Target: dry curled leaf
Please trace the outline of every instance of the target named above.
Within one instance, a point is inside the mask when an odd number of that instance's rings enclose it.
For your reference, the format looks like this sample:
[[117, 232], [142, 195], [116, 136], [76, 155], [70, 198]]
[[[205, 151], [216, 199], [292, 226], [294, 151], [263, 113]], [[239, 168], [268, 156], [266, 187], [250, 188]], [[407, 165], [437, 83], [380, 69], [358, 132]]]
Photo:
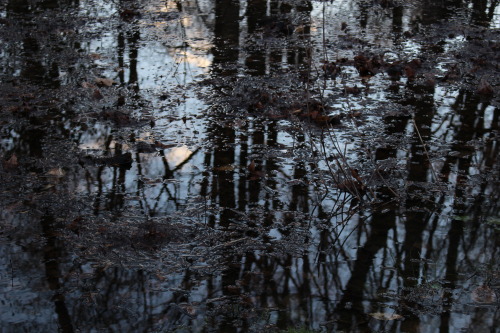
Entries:
[[350, 169], [352, 177], [358, 181], [358, 182], [363, 183], [363, 182], [360, 176], [359, 177], [359, 173], [357, 169]]
[[265, 172], [262, 171], [261, 166], [254, 162], [256, 161], [252, 160], [250, 164], [249, 164], [247, 168], [249, 172], [251, 181], [252, 180], [255, 180], [261, 178], [262, 178], [265, 176]]
[[497, 297], [493, 289], [492, 290], [489, 286], [483, 285], [482, 285], [473, 290], [471, 294], [471, 297], [474, 302], [484, 304], [489, 304], [496, 303], [497, 301]]
[[219, 166], [214, 168], [215, 171], [234, 171], [235, 167], [234, 165], [228, 164], [226, 165]]
[[248, 171], [252, 173], [253, 172], [254, 172], [256, 168], [256, 164], [254, 160], [252, 160], [250, 164], [248, 166]]
[[93, 89], [97, 87], [93, 84], [85, 81], [83, 82], [82, 82], [81, 86], [86, 89]]
[[100, 86], [104, 86], [109, 87], [116, 83], [115, 82], [115, 81], [111, 79], [107, 78], [96, 78], [95, 81], [96, 84]]
[[15, 154], [11, 154], [13, 155], [8, 159], [9, 160], [3, 161], [3, 166], [5, 170], [12, 170], [18, 167], [18, 160], [16, 155]]
[[195, 307], [191, 305], [183, 304], [178, 305], [191, 317], [196, 317], [197, 315], [197, 311], [196, 307]]
[[492, 95], [494, 92], [494, 90], [490, 83], [486, 80], [485, 79], [481, 79], [480, 81], [476, 92], [481, 95], [486, 96]]
[[300, 34], [304, 33], [305, 32], [305, 28], [307, 28], [303, 25], [298, 25], [300, 26], [297, 26], [294, 30], [295, 33]]
[[48, 176], [59, 177], [63, 177], [65, 175], [65, 171], [61, 168], [54, 168], [50, 170], [47, 173]]
[[393, 313], [385, 313], [378, 312], [374, 313], [370, 313], [369, 315], [374, 318], [378, 320], [382, 320], [387, 321], [400, 319], [404, 318], [401, 315]]
[[347, 94], [351, 94], [356, 95], [360, 93], [361, 93], [361, 89], [359, 87], [355, 86], [351, 87], [345, 87], [344, 89], [344, 93]]
[[100, 100], [104, 98], [104, 97], [100, 91], [99, 89], [95, 89], [92, 95], [92, 97], [96, 100]]
[[94, 60], [98, 60], [101, 59], [101, 55], [97, 53], [91, 53], [90, 52], [89, 57]]

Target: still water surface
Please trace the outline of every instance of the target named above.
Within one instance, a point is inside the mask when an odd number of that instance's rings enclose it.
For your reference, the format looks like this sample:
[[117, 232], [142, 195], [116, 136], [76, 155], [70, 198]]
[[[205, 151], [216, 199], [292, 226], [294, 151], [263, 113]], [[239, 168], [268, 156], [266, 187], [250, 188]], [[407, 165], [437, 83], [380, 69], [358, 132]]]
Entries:
[[[0, 299], [2, 331], [163, 332], [371, 332], [494, 331], [499, 324], [498, 298], [500, 290], [499, 243], [498, 80], [499, 6], [489, 1], [270, 1], [57, 1], [9, 1], [0, 3], [1, 31], [0, 70], [2, 91], [0, 154], [2, 161], [0, 257]], [[490, 81], [497, 95], [477, 88], [481, 78]]]

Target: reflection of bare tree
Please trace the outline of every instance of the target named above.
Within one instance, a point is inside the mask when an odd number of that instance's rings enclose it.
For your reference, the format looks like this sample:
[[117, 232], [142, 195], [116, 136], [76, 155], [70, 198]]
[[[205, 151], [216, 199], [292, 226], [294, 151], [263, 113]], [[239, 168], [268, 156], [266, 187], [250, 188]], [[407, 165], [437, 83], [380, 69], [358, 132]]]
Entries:
[[[75, 27], [75, 23], [66, 21], [69, 12], [75, 9], [76, 1], [28, 1], [4, 1], [0, 7], [2, 21], [1, 25], [0, 86], [2, 96], [0, 109], [14, 107], [6, 117], [2, 111], [0, 155], [2, 160], [1, 175], [1, 194], [0, 204], [2, 231], [1, 252], [10, 256], [9, 284], [4, 282], [6, 275], [2, 274], [1, 293], [2, 313], [2, 330], [10, 331], [29, 330], [60, 330], [64, 332], [73, 332], [73, 316], [64, 291], [64, 263], [67, 259], [67, 247], [58, 233], [60, 221], [66, 215], [62, 212], [61, 195], [44, 190], [59, 185], [58, 179], [40, 177], [55, 162], [50, 150], [67, 149], [69, 132], [62, 122], [67, 92], [58, 90], [62, 81], [60, 74], [75, 65], [67, 59], [75, 56], [75, 50], [59, 51], [79, 39], [70, 37], [66, 31]], [[3, 162], [5, 156], [16, 156], [15, 173], [4, 173]], [[8, 206], [13, 199], [18, 207], [27, 204], [22, 212]], [[5, 235], [9, 229], [23, 231]], [[68, 193], [64, 193], [65, 200], [72, 200]]]
[[[203, 214], [208, 217], [205, 229], [200, 229], [195, 242], [172, 246], [172, 251], [179, 251], [175, 269], [155, 270], [155, 277], [139, 268], [129, 269], [104, 263], [95, 267], [79, 266], [78, 290], [69, 295], [60, 295], [62, 271], [52, 232], [52, 216], [42, 221], [47, 241], [45, 269], [50, 288], [56, 292], [56, 309], [61, 327], [65, 329], [95, 327], [120, 331], [146, 329], [171, 332], [185, 324], [195, 330], [234, 331], [258, 330], [258, 326], [285, 329], [294, 326], [317, 328], [324, 322], [328, 330], [425, 330], [430, 328], [418, 313], [439, 317], [442, 331], [452, 331], [454, 293], [464, 282], [461, 272], [473, 277], [478, 265], [491, 263], [498, 256], [496, 231], [483, 222], [498, 215], [498, 138], [499, 110], [469, 93], [459, 92], [447, 115], [438, 116], [435, 95], [440, 91], [409, 84], [400, 88], [406, 95], [401, 103], [413, 106], [412, 116], [388, 116], [380, 124], [387, 129], [374, 133], [373, 142], [352, 141], [373, 148], [375, 164], [397, 161], [391, 170], [378, 170], [370, 196], [379, 200], [372, 204], [364, 201], [361, 187], [356, 196], [341, 189], [335, 164], [331, 164], [330, 172], [320, 173], [318, 159], [309, 159], [302, 150], [310, 133], [292, 133], [293, 149], [279, 144], [283, 123], [261, 112], [260, 106], [233, 110], [216, 99], [206, 118], [207, 150], [197, 166], [202, 170], [189, 176], [182, 175], [181, 169], [199, 157], [201, 150], [194, 150], [173, 166], [165, 150], [130, 154], [128, 163], [121, 165], [111, 158], [126, 154], [125, 146], [114, 142], [114, 134], [108, 136], [104, 157], [95, 160], [101, 165], [87, 167], [95, 176], [89, 180], [88, 192], [95, 195], [95, 213], [112, 210], [116, 221], [127, 208], [126, 196], [132, 193], [139, 197], [137, 207], [145, 213], [140, 219], [162, 221], [180, 215], [189, 198], [180, 198], [173, 181], [199, 184], [182, 193], [206, 199]], [[255, 84], [292, 68], [312, 71], [305, 60], [312, 48], [296, 45], [283, 47], [280, 38], [309, 34], [308, 19], [312, 7], [310, 2], [297, 5], [255, 0], [247, 3], [246, 32], [276, 41], [255, 45], [241, 38], [245, 25], [240, 16], [240, 3], [232, 1], [215, 2], [213, 78], [223, 82], [213, 90], [229, 95], [244, 71], [237, 65], [244, 63]], [[129, 77], [119, 73], [120, 84], [135, 86], [134, 94], [139, 94], [139, 52], [142, 40], [136, 25], [128, 21], [118, 33], [118, 63], [123, 68], [129, 58]], [[104, 244], [94, 252], [104, 252], [116, 238], [128, 245], [135, 258], [142, 259], [143, 247], [160, 248], [164, 245], [158, 238], [145, 238], [155, 244], [134, 243], [138, 236], [120, 229], [121, 235], [107, 234]], [[405, 314], [405, 321], [382, 325], [366, 319], [368, 313], [389, 311]], [[394, 31], [401, 33], [404, 19], [402, 8], [394, 8], [390, 20]], [[147, 179], [150, 161], [158, 161], [158, 179]], [[339, 152], [324, 145], [325, 158]], [[473, 281], [490, 282], [479, 272]], [[446, 131], [434, 130], [441, 121], [446, 123]], [[71, 300], [78, 302], [73, 313], [68, 305]], [[451, 311], [441, 311], [444, 303], [450, 303]], [[443, 151], [432, 148], [445, 141]], [[89, 310], [79, 297], [94, 305]], [[434, 289], [427, 288], [433, 280], [439, 282]], [[474, 320], [480, 320], [479, 311], [473, 312]], [[346, 131], [341, 127], [322, 131]], [[390, 141], [393, 137], [404, 138], [401, 142]], [[29, 150], [41, 149], [33, 143]], [[132, 151], [138, 142], [130, 142]], [[433, 168], [440, 179], [434, 179]], [[170, 201], [175, 207], [165, 208]], [[432, 270], [440, 262], [440, 269]], [[127, 183], [130, 178], [138, 183]]]
[[[464, 146], [463, 144], [459, 147], [454, 145], [452, 150], [461, 152], [463, 156], [448, 156], [443, 167], [443, 176], [447, 178], [453, 173], [456, 178], [453, 182], [455, 187], [454, 194], [453, 211], [456, 217], [466, 214], [471, 214], [474, 221], [478, 221], [482, 204], [479, 198], [483, 196], [487, 197], [486, 188], [486, 182], [481, 182], [477, 185], [468, 183], [473, 162], [475, 148], [471, 146]], [[475, 97], [467, 92], [457, 96], [457, 102], [454, 108], [460, 117], [460, 126], [454, 130], [455, 138], [457, 142], [467, 143], [479, 138], [483, 138], [486, 132], [482, 122], [476, 119], [484, 117], [487, 105], [481, 105]], [[447, 281], [446, 286], [451, 290], [455, 289], [459, 280], [459, 274], [461, 265], [459, 260], [461, 256], [459, 247], [464, 246], [471, 251], [471, 245], [461, 245], [464, 238], [465, 224], [463, 219], [453, 218], [448, 234], [448, 244], [444, 277]], [[442, 315], [441, 329], [447, 331], [452, 323], [449, 311]], [[473, 193], [472, 188], [476, 189], [474, 196], [476, 198], [470, 206], [466, 204], [467, 198]], [[481, 248], [486, 239], [474, 238], [469, 239]], [[452, 292], [446, 292], [445, 297], [450, 302], [454, 297]], [[488, 164], [498, 164], [496, 155]], [[469, 269], [473, 269], [478, 263], [471, 263]], [[487, 254], [485, 264], [488, 260], [494, 254]], [[498, 117], [491, 122], [498, 126]], [[481, 170], [487, 174], [489, 170]], [[478, 109], [478, 104], [483, 107]], [[476, 113], [470, 112], [477, 109]], [[480, 226], [476, 224], [476, 230]], [[476, 151], [480, 155], [485, 155]]]
[[180, 210], [185, 199], [176, 194], [177, 187], [171, 188], [171, 184], [168, 182], [175, 180], [185, 165], [189, 163], [192, 159], [200, 151], [200, 147], [192, 152], [179, 163], [172, 168], [169, 163], [169, 161], [163, 150], [159, 152], [163, 168], [162, 184], [156, 192], [154, 196], [147, 192], [147, 187], [143, 179], [146, 177], [147, 173], [144, 172], [142, 165], [151, 161], [150, 154], [143, 154], [137, 153], [135, 159], [137, 167], [137, 181], [136, 195], [141, 198], [140, 207], [145, 214], [152, 217], [169, 211], [168, 204], [164, 201], [171, 202], [175, 205], [175, 210]]
[[63, 257], [61, 251], [62, 246], [58, 242], [54, 235], [55, 231], [54, 218], [51, 216], [44, 216], [41, 220], [42, 230], [47, 241], [45, 249], [45, 259], [46, 275], [50, 290], [55, 291], [54, 299], [55, 307], [55, 311], [57, 315], [59, 326], [62, 332], [67, 333], [75, 331], [72, 324], [72, 317], [67, 306], [64, 294], [61, 290], [62, 286], [61, 282], [62, 278], [62, 274], [59, 263]]
[[[120, 83], [123, 85], [128, 85], [136, 93], [135, 99], [140, 89], [138, 79], [138, 57], [140, 37], [140, 31], [137, 23], [132, 14], [126, 14], [130, 12], [133, 13], [134, 1], [120, 1], [118, 9], [124, 20], [130, 22], [122, 22], [118, 28], [117, 45], [118, 56], [117, 54], [118, 64], [121, 69], [119, 73]], [[125, 68], [128, 68], [129, 74], [128, 80], [126, 81], [124, 76], [125, 72]], [[125, 64], [125, 53], [128, 49], [128, 60]]]
[[[206, 289], [201, 297], [207, 301], [208, 328], [230, 332], [251, 327], [258, 322], [251, 314], [266, 309], [274, 314], [272, 325], [283, 329], [298, 324], [317, 328], [317, 322], [328, 320], [327, 328], [350, 330], [370, 329], [378, 326], [366, 321], [366, 313], [385, 311], [386, 307], [410, 317], [407, 321], [383, 328], [409, 330], [415, 327], [427, 328], [426, 322], [411, 317], [414, 312], [440, 309], [445, 299], [453, 301], [452, 294], [437, 294], [435, 305], [427, 304], [428, 294], [418, 294], [433, 280], [447, 280], [446, 288], [455, 289], [459, 283], [458, 272], [475, 270], [470, 262], [464, 269], [459, 258], [484, 247], [482, 239], [495, 238], [488, 227], [476, 225], [473, 235], [465, 234], [465, 222], [455, 217], [452, 224], [442, 227], [448, 217], [469, 214], [479, 216], [481, 196], [491, 198], [490, 209], [492, 214], [499, 213], [493, 198], [496, 188], [484, 181], [464, 188], [478, 159], [487, 168], [498, 167], [495, 136], [474, 154], [463, 147], [464, 143], [493, 132], [498, 126], [498, 110], [494, 108], [491, 128], [473, 126], [486, 110], [487, 103], [482, 105], [477, 115], [469, 111], [477, 109], [477, 101], [467, 95], [460, 95], [456, 100], [468, 102], [456, 109], [461, 125], [450, 125], [447, 134], [453, 134], [452, 154], [446, 156], [440, 165], [423, 149], [441, 138], [432, 129], [437, 122], [433, 91], [407, 85], [408, 95], [419, 95], [418, 100], [403, 101], [415, 106], [414, 119], [406, 116], [387, 117], [384, 125], [390, 128], [381, 135], [380, 142], [387, 136], [403, 136], [407, 141], [378, 148], [375, 153], [376, 162], [394, 159], [401, 163], [397, 181], [388, 179], [373, 190], [380, 202], [374, 207], [361, 203], [359, 215], [330, 203], [345, 202], [334, 188], [329, 203], [312, 200], [310, 181], [316, 175], [306, 161], [299, 161], [287, 169], [271, 153], [279, 135], [277, 122], [259, 115], [246, 119], [247, 113], [240, 114], [216, 104], [210, 111], [207, 129], [209, 142], [216, 148], [205, 155], [199, 195], [210, 200], [211, 209], [207, 225], [216, 232], [218, 239], [211, 255], [220, 255], [221, 274], [203, 278]], [[241, 50], [239, 4], [231, 1], [219, 1], [215, 5], [214, 76], [223, 78], [223, 93], [230, 93], [239, 71], [237, 65], [243, 56], [247, 71], [256, 77], [277, 73], [282, 63], [303, 65], [304, 49], [285, 50], [270, 47], [252, 48], [244, 55]], [[264, 1], [248, 2], [247, 21], [248, 33], [285, 34], [291, 29], [284, 20], [277, 27], [251, 13], [264, 13]], [[444, 179], [433, 179], [432, 168], [455, 188], [450, 195], [434, 184]], [[286, 4], [279, 7], [272, 1], [270, 9], [272, 18], [290, 13], [292, 8]], [[402, 29], [402, 13], [399, 7], [393, 11], [392, 23], [395, 30]], [[440, 313], [442, 331], [450, 331], [450, 315]], [[178, 322], [188, 319], [167, 306], [164, 311]], [[429, 261], [437, 262], [443, 257], [444, 271], [431, 271]], [[350, 220], [333, 218], [344, 214], [358, 222], [358, 226], [342, 225]], [[382, 290], [399, 294], [388, 301], [377, 294]], [[172, 303], [188, 303], [188, 297], [184, 294], [171, 298]], [[281, 184], [277, 174], [286, 179], [302, 180], [289, 186]], [[464, 201], [474, 192], [476, 205], [465, 205]], [[485, 258], [493, 258], [495, 248], [489, 245]], [[322, 229], [313, 230], [318, 219], [324, 222]], [[261, 168], [251, 171], [247, 168], [252, 161]], [[191, 272], [187, 270], [182, 273], [185, 281], [189, 281]], [[165, 162], [165, 175], [171, 175], [171, 171]], [[452, 214], [443, 207], [445, 202], [452, 208]], [[188, 292], [192, 285], [186, 284], [183, 288]], [[258, 108], [240, 111], [257, 112]], [[305, 141], [296, 135], [296, 141]], [[393, 184], [402, 184], [400, 190]]]

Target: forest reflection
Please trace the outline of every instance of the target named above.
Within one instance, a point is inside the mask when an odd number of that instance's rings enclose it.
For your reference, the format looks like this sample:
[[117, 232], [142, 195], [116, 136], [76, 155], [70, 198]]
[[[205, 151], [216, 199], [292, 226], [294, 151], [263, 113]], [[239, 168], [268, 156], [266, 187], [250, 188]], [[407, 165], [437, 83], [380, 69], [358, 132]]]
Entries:
[[[15, 277], [2, 274], [2, 294], [5, 308], [17, 315], [0, 317], [12, 333], [17, 329], [72, 332], [76, 330], [221, 332], [272, 331], [298, 328], [327, 331], [366, 331], [453, 332], [471, 327], [492, 328], [498, 320], [497, 301], [476, 305], [470, 295], [481, 286], [498, 290], [498, 153], [499, 109], [491, 101], [463, 88], [406, 79], [399, 83], [380, 74], [367, 83], [359, 79], [355, 67], [346, 65], [339, 77], [322, 75], [324, 64], [357, 55], [348, 44], [358, 39], [365, 49], [379, 44], [413, 56], [425, 47], [408, 48], [408, 35], [455, 17], [463, 9], [469, 23], [490, 28], [499, 15], [496, 1], [419, 1], [409, 8], [395, 1], [345, 1], [328, 3], [305, 1], [152, 1], [147, 4], [134, 1], [24, 1], [10, 1], [1, 8], [2, 18], [25, 18], [27, 26], [49, 14], [81, 15], [90, 22], [83, 28], [66, 23], [64, 30], [83, 29], [70, 40], [63, 32], [48, 40], [42, 35], [22, 33], [1, 53], [2, 75], [53, 91], [71, 85], [72, 60], [57, 56], [56, 43], [75, 59], [74, 52], [94, 55], [93, 75], [113, 77], [113, 87], [95, 86], [89, 91], [90, 101], [74, 107], [81, 115], [59, 114], [48, 117], [53, 126], [2, 128], [1, 154], [44, 158], [48, 151], [42, 138], [58, 137], [71, 140], [79, 148], [78, 166], [68, 172], [66, 183], [52, 178], [48, 188], [92, 201], [91, 217], [84, 220], [95, 225], [103, 240], [91, 257], [75, 260], [71, 243], [58, 231], [61, 223], [55, 209], [33, 208], [29, 216], [3, 213], [3, 219], [45, 239], [43, 246], [21, 242], [1, 247], [4, 271], [17, 272]], [[335, 106], [390, 102], [396, 105], [377, 119], [371, 114], [364, 122], [319, 127], [311, 116], [300, 118], [297, 110], [305, 108], [309, 114], [332, 99]], [[109, 226], [127, 220], [135, 231], [120, 236]], [[176, 234], [176, 223], [188, 225], [196, 236]], [[362, 84], [363, 94], [347, 95], [345, 87]], [[120, 242], [127, 244], [129, 253], [106, 249]], [[432, 55], [446, 57], [446, 49], [435, 47]], [[130, 265], [127, 254], [142, 261]], [[28, 300], [13, 301], [13, 294]], [[100, 253], [112, 253], [100, 261]], [[372, 314], [385, 314], [384, 321]], [[104, 21], [98, 16], [111, 13]]]

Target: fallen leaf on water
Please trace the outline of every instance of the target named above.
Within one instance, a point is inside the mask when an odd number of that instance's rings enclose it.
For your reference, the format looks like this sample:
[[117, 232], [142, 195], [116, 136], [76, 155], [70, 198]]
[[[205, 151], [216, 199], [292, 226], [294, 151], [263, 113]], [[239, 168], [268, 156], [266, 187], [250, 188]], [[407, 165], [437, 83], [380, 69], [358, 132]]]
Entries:
[[157, 272], [155, 275], [157, 279], [161, 282], [165, 281], [166, 279], [166, 277], [162, 274]]
[[191, 317], [196, 317], [197, 313], [197, 311], [195, 307], [190, 305], [182, 304], [178, 305]]
[[424, 85], [428, 87], [434, 87], [436, 84], [435, 74], [433, 73], [428, 73], [424, 74]]
[[362, 183], [362, 181], [361, 177], [360, 177], [357, 169], [350, 169], [352, 177], [356, 179], [358, 182]]
[[305, 27], [304, 25], [300, 25], [298, 26], [294, 29], [294, 31], [295, 33], [300, 34], [304, 33], [305, 31]]
[[358, 72], [361, 77], [374, 76], [379, 72], [381, 67], [383, 63], [383, 59], [379, 56], [373, 56], [372, 58], [368, 58], [363, 55], [359, 55], [354, 57], [354, 65]]
[[248, 166], [248, 171], [250, 172], [254, 172], [256, 168], [256, 164], [254, 160], [252, 160], [250, 164]]
[[86, 82], [82, 82], [81, 86], [86, 89], [94, 89], [95, 87], [96, 86], [90, 83], [85, 81]]
[[412, 67], [407, 65], [407, 66], [404, 67], [405, 74], [406, 76], [409, 80], [413, 80], [416, 76], [416, 70]]
[[327, 78], [335, 79], [337, 76], [341, 71], [341, 67], [337, 66], [338, 65], [334, 62], [325, 62], [322, 67], [322, 68], [324, 72], [324, 76]]
[[344, 89], [344, 93], [347, 94], [352, 94], [356, 95], [360, 93], [361, 91], [361, 89], [359, 87], [355, 86], [351, 87], [345, 87]]
[[134, 119], [128, 114], [127, 113], [116, 110], [117, 111], [112, 111], [104, 112], [102, 115], [104, 119], [114, 121], [117, 125], [122, 126], [126, 126], [130, 125], [134, 123]]
[[252, 160], [250, 164], [249, 164], [247, 168], [250, 174], [250, 179], [252, 180], [254, 180], [265, 177], [265, 173], [261, 170], [261, 166], [257, 164], [256, 164], [254, 160]]
[[12, 170], [16, 168], [17, 168], [18, 164], [18, 160], [16, 155], [14, 153], [9, 159], [3, 162], [3, 167], [7, 170]]
[[81, 225], [82, 221], [83, 223], [83, 218], [81, 217], [76, 217], [67, 227], [67, 228], [76, 234], [79, 234]]
[[64, 170], [61, 168], [54, 168], [50, 170], [46, 173], [46, 174], [50, 176], [59, 177], [63, 177], [65, 174]]
[[96, 78], [95, 81], [96, 84], [100, 86], [104, 86], [109, 87], [113, 85], [116, 82], [111, 79], [107, 78]]
[[374, 313], [370, 313], [369, 315], [374, 318], [378, 320], [383, 320], [387, 321], [400, 319], [404, 318], [401, 315], [393, 313], [385, 313], [378, 312]]
[[233, 171], [235, 168], [235, 166], [230, 164], [226, 165], [219, 166], [214, 168], [214, 171]]
[[101, 59], [101, 55], [97, 53], [90, 53], [89, 55], [91, 59], [96, 60]]
[[481, 79], [480, 81], [476, 92], [478, 94], [486, 96], [491, 95], [494, 93], [494, 90], [490, 83], [484, 79]]
[[95, 89], [92, 96], [94, 99], [99, 100], [103, 99], [104, 97], [100, 91], [99, 89]]
[[483, 285], [482, 285], [473, 290], [471, 294], [471, 297], [474, 302], [484, 304], [490, 304], [495, 303], [497, 302], [497, 298], [495, 292], [489, 286]]
[[52, 184], [48, 184], [44, 186], [41, 188], [41, 191], [46, 191], [54, 187], [56, 185]]
[[417, 58], [412, 60], [407, 64], [411, 67], [415, 69], [420, 68], [422, 64], [422, 60]]

